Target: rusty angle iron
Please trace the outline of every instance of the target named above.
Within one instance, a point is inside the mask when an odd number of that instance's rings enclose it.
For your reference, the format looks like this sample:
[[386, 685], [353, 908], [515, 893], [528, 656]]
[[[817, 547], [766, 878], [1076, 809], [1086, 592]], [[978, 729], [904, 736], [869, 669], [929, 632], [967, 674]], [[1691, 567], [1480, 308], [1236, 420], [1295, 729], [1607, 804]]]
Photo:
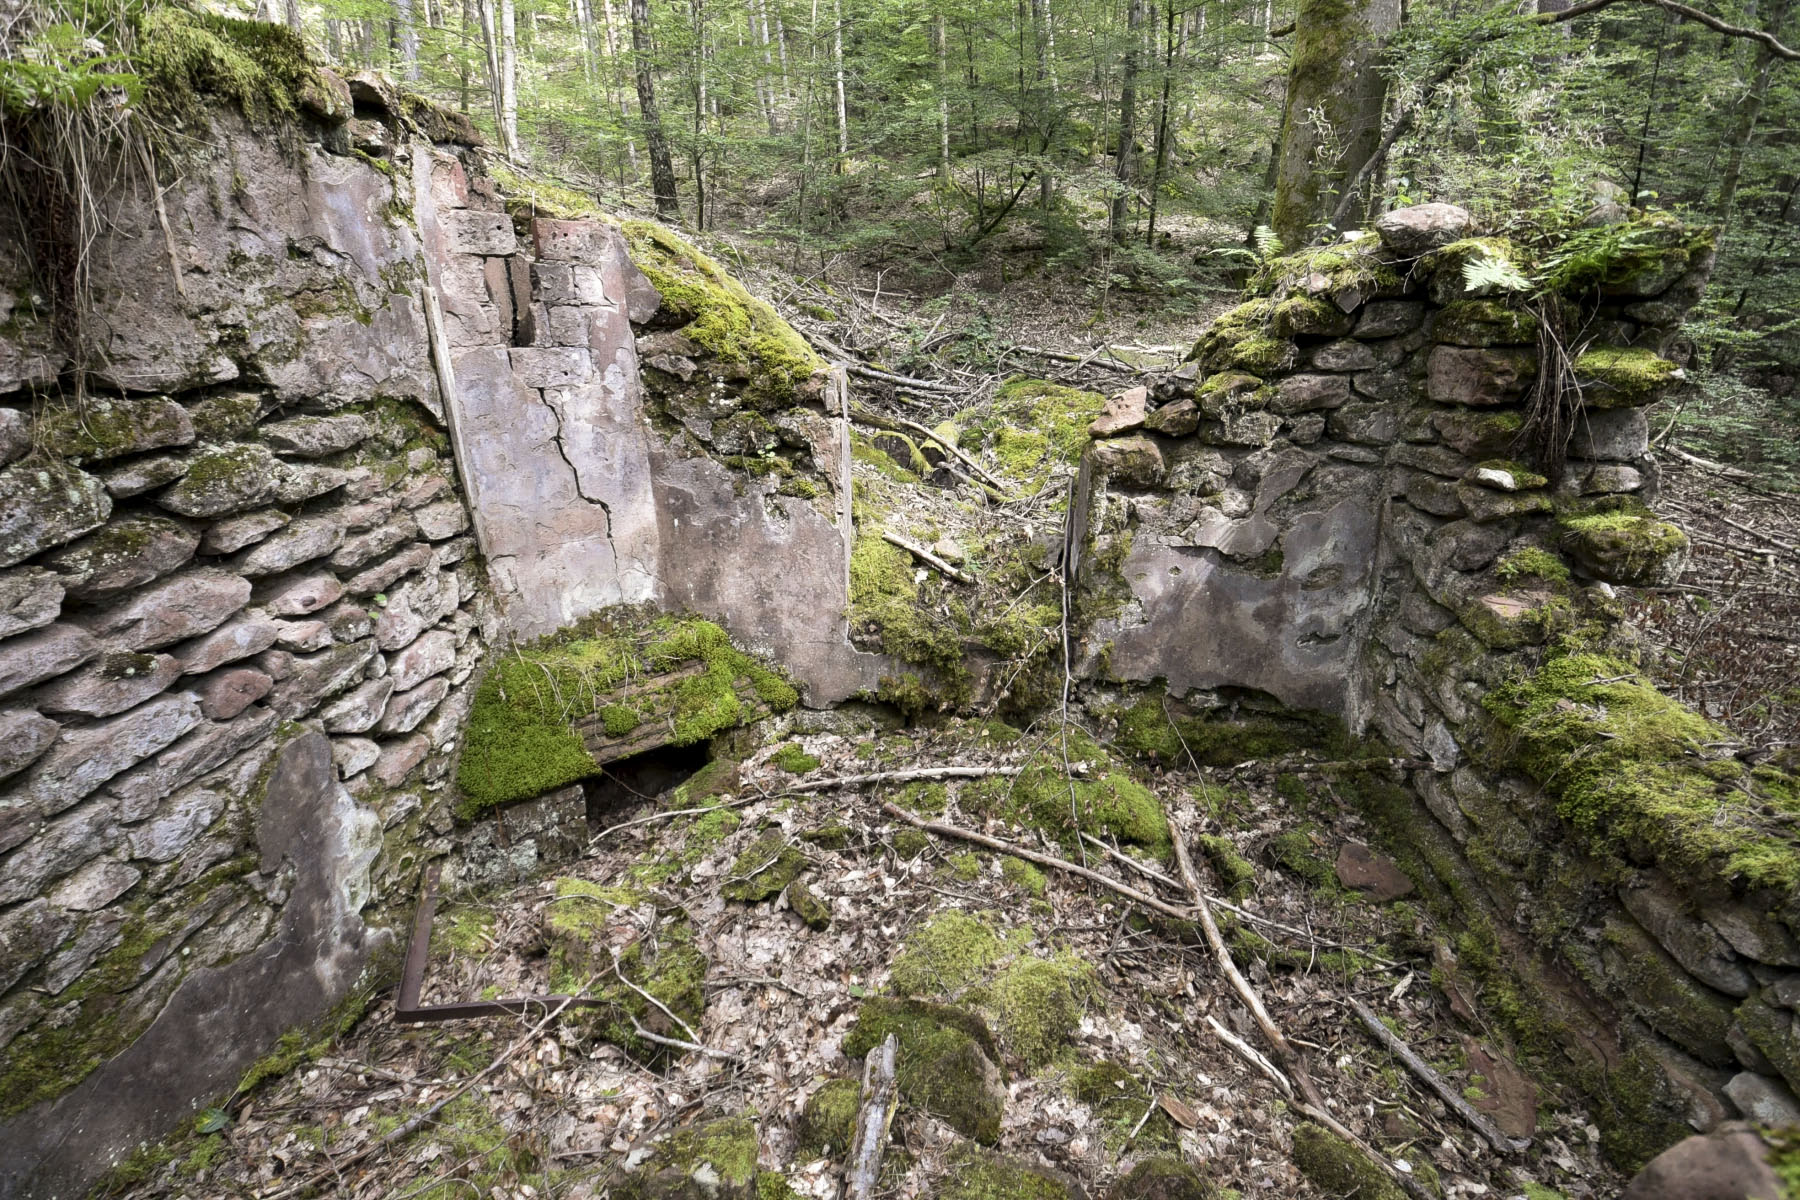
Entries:
[[436, 907], [440, 868], [435, 863], [427, 871], [395, 1001], [394, 1018], [397, 1023], [434, 1023], [490, 1015], [517, 1015], [564, 1006], [604, 1006], [613, 1002], [600, 997], [546, 994], [423, 1005], [419, 1003], [429, 959], [430, 940]]

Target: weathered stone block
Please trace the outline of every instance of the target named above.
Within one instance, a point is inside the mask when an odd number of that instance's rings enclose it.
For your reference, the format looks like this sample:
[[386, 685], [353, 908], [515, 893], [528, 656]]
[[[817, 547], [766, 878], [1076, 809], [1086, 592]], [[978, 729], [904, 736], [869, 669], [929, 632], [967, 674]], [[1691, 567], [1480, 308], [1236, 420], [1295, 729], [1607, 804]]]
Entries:
[[416, 544], [407, 547], [388, 558], [353, 575], [345, 582], [344, 590], [353, 596], [369, 596], [386, 590], [408, 575], [430, 566], [434, 557], [430, 545]]
[[46, 681], [80, 666], [99, 652], [99, 644], [86, 630], [68, 624], [55, 624], [0, 643], [0, 696]]
[[1095, 471], [1106, 477], [1128, 485], [1151, 487], [1160, 483], [1166, 472], [1162, 454], [1154, 442], [1140, 434], [1096, 443], [1089, 450]]
[[445, 232], [449, 249], [456, 253], [479, 255], [510, 255], [517, 249], [517, 239], [509, 216], [502, 212], [488, 212], [466, 209], [440, 212], [439, 222]]
[[208, 673], [221, 665], [259, 653], [273, 645], [279, 632], [280, 624], [261, 615], [248, 614], [176, 649], [175, 654], [182, 662], [186, 674]]
[[115, 499], [127, 498], [162, 487], [179, 479], [186, 473], [190, 464], [188, 458], [172, 455], [163, 455], [139, 459], [101, 472], [100, 476], [107, 491]]
[[1365, 305], [1351, 335], [1360, 339], [1379, 339], [1407, 333], [1419, 327], [1424, 318], [1424, 306], [1421, 302], [1405, 300], [1377, 300]]
[[104, 857], [89, 863], [64, 880], [50, 896], [52, 903], [63, 909], [80, 912], [92, 912], [105, 907], [120, 897], [142, 878], [142, 872], [117, 859]]
[[323, 700], [350, 686], [360, 675], [375, 652], [374, 641], [361, 641], [302, 657], [282, 651], [267, 651], [258, 660], [259, 666], [278, 681], [268, 696], [267, 706], [284, 718], [295, 718], [310, 712]]
[[35, 554], [63, 544], [102, 525], [112, 512], [112, 501], [101, 481], [68, 465], [33, 456], [0, 470], [0, 567], [10, 567]]
[[1379, 365], [1375, 351], [1364, 342], [1353, 340], [1338, 340], [1314, 347], [1305, 352], [1304, 358], [1313, 371], [1348, 372], [1372, 370]]
[[434, 502], [450, 494], [452, 490], [449, 480], [443, 474], [434, 473], [423, 475], [411, 481], [400, 497], [401, 505], [409, 509], [417, 509]]
[[430, 572], [411, 579], [393, 592], [386, 608], [376, 623], [376, 639], [382, 650], [392, 652], [410, 644], [418, 635], [455, 611], [461, 601], [461, 593], [455, 576], [448, 572]]
[[56, 575], [37, 567], [0, 571], [0, 640], [50, 624], [60, 613], [65, 588]]
[[155, 449], [188, 445], [194, 441], [195, 429], [186, 409], [167, 396], [89, 397], [83, 406], [53, 404], [45, 407], [38, 417], [38, 435], [45, 447], [60, 457], [81, 461], [100, 460]]
[[[8, 778], [38, 759], [55, 741], [61, 725], [31, 709], [0, 709], [0, 779]], [[8, 848], [0, 843], [0, 850]]]
[[176, 793], [163, 801], [151, 818], [127, 831], [127, 843], [132, 858], [156, 862], [169, 862], [185, 852], [223, 812], [228, 802], [225, 794], [201, 786]]
[[0, 915], [0, 992], [6, 991], [62, 942], [74, 925], [74, 919], [52, 907], [46, 900], [40, 898]]
[[0, 466], [4, 466], [23, 456], [31, 448], [31, 421], [28, 414], [18, 408], [0, 407]]
[[272, 588], [266, 599], [267, 609], [276, 616], [300, 616], [319, 610], [337, 601], [344, 593], [344, 588], [334, 576], [325, 572], [317, 572], [297, 578], [270, 581]]
[[194, 781], [267, 738], [279, 723], [277, 714], [254, 705], [229, 722], [204, 722], [154, 760], [114, 780], [106, 790], [117, 801], [120, 820], [141, 820], [168, 794]]
[[381, 746], [373, 740], [353, 736], [333, 738], [332, 743], [332, 757], [340, 778], [347, 779], [359, 774], [376, 763], [382, 752]]
[[1380, 216], [1375, 223], [1376, 231], [1384, 246], [1404, 258], [1414, 258], [1468, 236], [1473, 229], [1473, 218], [1468, 211], [1457, 206], [1443, 203], [1430, 203], [1393, 210]]
[[1356, 393], [1378, 401], [1389, 402], [1405, 400], [1417, 395], [1418, 385], [1413, 376], [1403, 370], [1377, 370], [1355, 374], [1352, 378], [1352, 384]]
[[456, 640], [453, 634], [445, 630], [434, 630], [424, 634], [404, 650], [395, 655], [389, 665], [389, 677], [393, 680], [395, 691], [405, 691], [415, 687], [431, 676], [447, 671], [454, 664], [456, 656]]
[[1746, 997], [1754, 988], [1754, 979], [1726, 941], [1690, 912], [1677, 887], [1659, 874], [1647, 874], [1620, 889], [1619, 896], [1627, 911], [1683, 968], [1703, 983], [1731, 996]]
[[377, 732], [385, 734], [408, 733], [418, 726], [444, 698], [449, 690], [449, 681], [439, 676], [430, 679], [408, 691], [398, 691], [391, 696], [377, 725]]
[[363, 567], [415, 539], [420, 532], [412, 514], [403, 513], [398, 517], [374, 529], [347, 539], [331, 555], [330, 566], [341, 571], [353, 571]]
[[123, 715], [77, 729], [65, 729], [54, 747], [33, 769], [25, 785], [26, 794], [47, 813], [56, 813], [76, 803], [122, 772], [167, 747], [202, 720], [197, 701], [187, 694], [158, 697]]
[[199, 568], [169, 577], [112, 608], [82, 619], [86, 628], [112, 645], [135, 650], [155, 649], [214, 630], [248, 603], [252, 588], [248, 581], [234, 574], [210, 568]]
[[428, 740], [419, 734], [383, 744], [377, 761], [369, 768], [369, 778], [380, 787], [391, 788], [399, 786], [426, 757], [431, 749]]
[[1484, 485], [1484, 481], [1477, 478], [1473, 481], [1457, 483], [1456, 494], [1466, 514], [1475, 521], [1487, 522], [1551, 511], [1553, 506], [1549, 495], [1542, 490], [1520, 491], [1507, 491]]
[[1282, 415], [1336, 408], [1348, 402], [1351, 395], [1350, 380], [1340, 375], [1300, 374], [1286, 377], [1277, 384], [1268, 405], [1269, 411]]
[[210, 720], [225, 721], [237, 716], [252, 704], [266, 696], [273, 686], [273, 681], [263, 672], [246, 667], [224, 669], [207, 676], [196, 684], [202, 713]]
[[320, 516], [301, 518], [264, 540], [238, 560], [234, 567], [239, 573], [253, 577], [279, 573], [332, 554], [345, 542], [345, 530], [340, 520], [331, 513]]
[[112, 716], [130, 709], [173, 684], [184, 673], [181, 661], [171, 655], [112, 651], [75, 673], [63, 677], [39, 689], [32, 698], [39, 709], [56, 714], [77, 714], [92, 717]]
[[198, 518], [215, 518], [261, 506], [277, 498], [281, 490], [282, 465], [265, 446], [239, 443], [196, 456], [179, 482], [157, 497], [158, 505], [181, 515]]
[[1147, 388], [1140, 386], [1126, 389], [1108, 398], [1101, 415], [1090, 424], [1089, 432], [1092, 437], [1109, 437], [1143, 428], [1149, 396]]
[[1733, 1006], [1722, 996], [1700, 984], [1634, 922], [1620, 915], [1606, 920], [1600, 955], [1601, 966], [1618, 999], [1651, 1026], [1706, 1064], [1719, 1067], [1735, 1061], [1725, 1037], [1733, 1016]]
[[1393, 405], [1354, 400], [1330, 412], [1327, 422], [1327, 429], [1334, 438], [1367, 445], [1385, 445], [1395, 441], [1399, 433], [1399, 413]]
[[115, 521], [47, 557], [46, 563], [60, 573], [70, 596], [82, 600], [100, 599], [156, 580], [186, 563], [194, 554], [201, 540], [198, 531], [175, 519], [142, 515]]
[[327, 417], [303, 416], [263, 425], [258, 432], [262, 439], [278, 453], [304, 458], [319, 458], [355, 447], [371, 436], [370, 426], [363, 417], [353, 414], [339, 414]]
[[462, 504], [454, 499], [425, 506], [416, 510], [413, 515], [420, 535], [431, 541], [442, 541], [463, 532], [468, 526], [468, 515]]
[[1576, 417], [1568, 449], [1570, 458], [1629, 462], [1642, 458], [1647, 451], [1649, 430], [1647, 417], [1641, 408], [1584, 411]]
[[1428, 398], [1437, 403], [1489, 407], [1517, 402], [1538, 370], [1535, 351], [1519, 349], [1469, 348], [1441, 345], [1433, 348], [1427, 361], [1426, 391]]
[[278, 621], [277, 645], [283, 649], [297, 653], [306, 653], [322, 649], [331, 644], [334, 639], [329, 625], [322, 620]]
[[372, 729], [381, 716], [390, 697], [395, 689], [395, 680], [390, 676], [383, 676], [365, 682], [321, 710], [318, 716], [329, 733], [360, 733]]
[[536, 348], [511, 349], [509, 355], [514, 376], [519, 385], [528, 388], [573, 387], [586, 382], [593, 374], [592, 357], [588, 350], [564, 347]]
[[290, 523], [291, 517], [277, 509], [266, 509], [223, 519], [208, 526], [200, 541], [200, 552], [211, 555], [228, 554], [254, 544]]
[[1159, 408], [1148, 414], [1145, 421], [1145, 429], [1171, 437], [1182, 437], [1193, 433], [1199, 427], [1200, 415], [1193, 397], [1184, 397]]
[[58, 819], [48, 822], [34, 837], [12, 852], [7, 861], [7, 871], [0, 874], [0, 904], [7, 904], [41, 894], [46, 884], [112, 848], [120, 839], [118, 827], [109, 805], [102, 800], [95, 800]]
[[297, 504], [346, 486], [353, 478], [352, 472], [344, 469], [311, 464], [285, 464], [277, 478], [274, 499], [283, 504]]

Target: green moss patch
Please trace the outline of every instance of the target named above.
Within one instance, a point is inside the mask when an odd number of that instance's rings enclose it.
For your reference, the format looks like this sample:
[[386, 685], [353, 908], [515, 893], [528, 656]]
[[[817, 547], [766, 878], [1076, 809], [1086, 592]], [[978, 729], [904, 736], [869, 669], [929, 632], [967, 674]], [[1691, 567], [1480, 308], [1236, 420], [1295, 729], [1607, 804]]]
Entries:
[[1044, 896], [1047, 888], [1047, 878], [1043, 872], [1027, 861], [1013, 856], [1008, 856], [1002, 859], [1001, 868], [1002, 878], [1010, 885], [1017, 888], [1030, 897], [1037, 898]]
[[1366, 298], [1374, 292], [1396, 288], [1400, 285], [1399, 274], [1391, 263], [1384, 261], [1380, 240], [1372, 235], [1305, 250], [1272, 260], [1262, 266], [1249, 284], [1249, 290], [1258, 294], [1268, 294], [1284, 283], [1297, 283], [1323, 276], [1325, 287], [1308, 286], [1307, 291], [1334, 293], [1359, 290]]
[[754, 407], [766, 411], [792, 406], [800, 390], [826, 364], [768, 303], [753, 296], [718, 264], [664, 227], [649, 221], [627, 221], [621, 226], [632, 258], [662, 296], [662, 313], [681, 326], [681, 331], [717, 359], [750, 367], [752, 374], [743, 398]]
[[995, 1039], [979, 1016], [965, 1010], [918, 1000], [877, 998], [865, 1002], [842, 1048], [847, 1059], [860, 1060], [892, 1033], [898, 1040], [898, 1082], [904, 1099], [941, 1119], [967, 1137], [991, 1145], [998, 1140], [1006, 1097]]
[[954, 1148], [946, 1159], [947, 1173], [935, 1194], [943, 1200], [1072, 1200], [1079, 1193], [1058, 1174], [1032, 1164], [999, 1156], [965, 1145]]
[[1055, 473], [1048, 468], [1074, 466], [1089, 443], [1088, 427], [1104, 408], [1106, 398], [1098, 393], [1068, 387], [1033, 378], [1014, 377], [1004, 382], [989, 405], [959, 413], [955, 419], [958, 446], [977, 453], [990, 451], [999, 475], [1017, 490], [1031, 495], [1049, 485]]
[[989, 992], [1003, 1044], [1031, 1072], [1044, 1065], [1073, 1037], [1084, 1009], [1099, 991], [1092, 966], [1065, 952], [1051, 958], [1019, 957], [996, 977]]
[[1570, 580], [1570, 572], [1566, 563], [1555, 554], [1538, 547], [1527, 547], [1502, 557], [1496, 567], [1496, 574], [1502, 581], [1511, 582], [1532, 579], [1553, 584], [1566, 583]]
[[759, 835], [735, 860], [720, 891], [726, 899], [748, 902], [759, 902], [777, 895], [793, 881], [806, 864], [805, 854], [789, 844], [786, 836], [779, 828], [770, 828]]
[[622, 1182], [613, 1194], [623, 1200], [675, 1200], [679, 1197], [714, 1195], [748, 1200], [756, 1194], [758, 1142], [756, 1129], [749, 1117], [737, 1116], [710, 1120], [675, 1132], [659, 1145], [645, 1166]]
[[771, 757], [769, 761], [782, 770], [791, 774], [802, 775], [817, 769], [821, 764], [821, 759], [809, 754], [797, 743], [787, 743], [778, 748]]
[[854, 1125], [861, 1098], [861, 1085], [856, 1079], [842, 1078], [829, 1081], [809, 1096], [803, 1108], [796, 1130], [796, 1147], [802, 1157], [843, 1157], [848, 1149], [854, 1133]]
[[160, 123], [175, 124], [204, 122], [204, 97], [211, 96], [226, 101], [255, 126], [298, 118], [302, 96], [326, 91], [301, 39], [284, 25], [236, 19], [193, 11], [173, 4], [147, 5], [137, 19], [137, 43], [131, 62], [141, 79], [144, 108]]
[[890, 985], [897, 994], [915, 996], [953, 995], [984, 978], [990, 969], [1009, 953], [1010, 947], [989, 923], [960, 910], [949, 909], [935, 914], [911, 935], [890, 967]]
[[875, 534], [866, 533], [858, 535], [851, 554], [850, 605], [849, 616], [853, 629], [877, 639], [882, 650], [906, 661], [928, 667], [952, 680], [966, 680], [962, 639], [955, 626], [938, 612], [922, 603], [910, 555]]
[[[748, 693], [771, 710], [783, 711], [799, 701], [796, 691], [779, 673], [734, 647], [722, 629], [705, 620], [662, 618], [646, 625], [609, 628], [597, 622], [494, 657], [477, 691], [466, 728], [457, 781], [462, 796], [456, 811], [465, 821], [494, 806], [540, 795], [597, 773], [599, 767], [574, 723], [590, 717], [609, 737], [631, 732], [652, 712], [670, 722], [672, 745], [693, 745], [741, 722], [754, 712], [739, 693]], [[613, 689], [646, 676], [668, 673], [695, 661], [703, 668], [663, 688], [633, 695], [629, 707], [612, 698]]]
[[1678, 577], [1691, 543], [1680, 528], [1656, 518], [1641, 503], [1626, 497], [1611, 497], [1596, 504], [1561, 516], [1558, 523], [1562, 531], [1560, 546], [1589, 574], [1610, 583], [1632, 586], [1673, 584]]
[[1297, 350], [1293, 343], [1274, 333], [1278, 306], [1270, 300], [1256, 298], [1220, 315], [1205, 329], [1188, 357], [1209, 372], [1245, 372], [1258, 377], [1271, 375], [1291, 367], [1297, 358]]
[[1535, 343], [1539, 325], [1538, 319], [1530, 312], [1512, 307], [1499, 300], [1477, 299], [1457, 301], [1440, 309], [1433, 318], [1432, 335], [1436, 341], [1476, 347]]
[[1582, 404], [1600, 409], [1643, 405], [1655, 400], [1668, 385], [1681, 377], [1681, 370], [1676, 364], [1648, 350], [1610, 346], [1591, 346], [1574, 360], [1571, 367], [1582, 387]]
[[1322, 1127], [1304, 1122], [1293, 1133], [1293, 1151], [1295, 1164], [1304, 1176], [1326, 1196], [1355, 1197], [1359, 1200], [1405, 1200], [1406, 1193], [1389, 1177], [1385, 1171], [1358, 1148]]

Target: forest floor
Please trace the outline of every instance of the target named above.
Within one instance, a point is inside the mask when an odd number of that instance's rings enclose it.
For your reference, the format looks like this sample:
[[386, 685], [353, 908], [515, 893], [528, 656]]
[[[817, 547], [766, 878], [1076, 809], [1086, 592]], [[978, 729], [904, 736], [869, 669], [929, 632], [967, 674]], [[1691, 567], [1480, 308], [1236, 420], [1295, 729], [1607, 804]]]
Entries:
[[[606, 896], [603, 940], [620, 949], [689, 939], [704, 958], [704, 1009], [688, 1030], [710, 1052], [636, 1058], [594, 1034], [590, 1020], [493, 1016], [432, 1026], [396, 1026], [386, 996], [351, 1033], [313, 1049], [311, 1062], [246, 1092], [137, 1165], [136, 1178], [111, 1193], [151, 1198], [297, 1195], [299, 1184], [342, 1197], [606, 1197], [669, 1133], [722, 1115], [754, 1118], [758, 1163], [803, 1196], [836, 1196], [842, 1156], [796, 1145], [808, 1095], [859, 1070], [841, 1048], [864, 1005], [892, 992], [920, 992], [983, 1014], [998, 1035], [1008, 1079], [997, 1151], [1060, 1171], [1096, 1197], [1145, 1153], [1178, 1150], [1214, 1184], [1254, 1198], [1319, 1196], [1293, 1165], [1290, 1101], [1209, 1026], [1209, 1018], [1252, 1044], [1258, 1035], [1196, 932], [1097, 885], [947, 837], [923, 836], [883, 800], [912, 806], [926, 817], [1060, 855], [1075, 852], [993, 812], [1016, 778], [794, 790], [846, 775], [957, 763], [1015, 768], [1054, 754], [1055, 725], [1019, 733], [988, 721], [928, 730], [882, 727], [870, 708], [771, 720], [709, 815], [670, 816], [683, 792], [604, 814], [589, 854], [549, 878], [496, 894], [450, 898], [437, 912], [425, 1002], [547, 992], [571, 966], [556, 950], [558, 909], [579, 896]], [[1539, 1182], [1575, 1198], [1613, 1195], [1620, 1180], [1601, 1163], [1587, 1117], [1511, 1066], [1503, 1039], [1474, 1014], [1432, 916], [1404, 898], [1383, 904], [1345, 886], [1332, 864], [1362, 829], [1329, 782], [1187, 770], [1156, 773], [1153, 794], [1176, 819], [1227, 840], [1208, 846], [1203, 873], [1230, 872], [1241, 916], [1221, 910], [1237, 962], [1310, 1067], [1333, 1115], [1416, 1179], [1438, 1178], [1446, 1196], [1518, 1196]], [[896, 1118], [882, 1196], [948, 1196], [946, 1153], [957, 1138], [943, 1122], [910, 1104]], [[1346, 1004], [1363, 999], [1458, 1091], [1531, 1146], [1502, 1159], [1358, 1023]], [[754, 903], [725, 898], [770, 829], [797, 858], [798, 878], [829, 911], [829, 928], [811, 929], [788, 903], [793, 887]], [[1187, 902], [1165, 854], [1124, 844], [1137, 869], [1091, 844], [1090, 864], [1178, 906]], [[1071, 986], [1045, 1017], [1009, 1008], [1007, 982], [1024, 962], [1054, 964]]]

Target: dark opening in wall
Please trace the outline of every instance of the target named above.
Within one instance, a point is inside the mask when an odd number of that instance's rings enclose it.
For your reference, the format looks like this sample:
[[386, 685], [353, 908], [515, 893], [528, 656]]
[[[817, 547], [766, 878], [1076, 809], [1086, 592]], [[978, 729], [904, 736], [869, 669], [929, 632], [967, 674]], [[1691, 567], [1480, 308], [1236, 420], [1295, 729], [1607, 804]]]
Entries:
[[613, 824], [621, 810], [642, 802], [652, 800], [685, 781], [707, 765], [712, 756], [708, 742], [684, 746], [662, 746], [605, 764], [600, 774], [583, 782], [587, 820], [594, 825]]

